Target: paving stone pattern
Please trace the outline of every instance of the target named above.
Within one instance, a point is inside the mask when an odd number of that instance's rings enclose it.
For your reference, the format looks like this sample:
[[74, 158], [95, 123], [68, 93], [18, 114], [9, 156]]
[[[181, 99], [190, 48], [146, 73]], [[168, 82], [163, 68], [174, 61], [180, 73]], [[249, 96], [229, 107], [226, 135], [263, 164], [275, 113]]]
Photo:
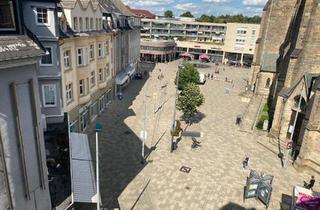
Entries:
[[[267, 138], [244, 132], [240, 132], [238, 127], [235, 123], [236, 116], [243, 113], [249, 103], [242, 102], [240, 94], [244, 89], [249, 73], [249, 69], [238, 69], [230, 67], [221, 67], [220, 74], [216, 74], [218, 80], [209, 80], [200, 88], [205, 97], [205, 104], [199, 108], [200, 113], [198, 121], [189, 126], [183, 125], [188, 131], [200, 131], [204, 133], [204, 138], [197, 138], [201, 143], [199, 148], [191, 149], [192, 141], [190, 137], [184, 137], [179, 141], [177, 150], [170, 154], [170, 125], [172, 121], [175, 87], [173, 82], [179, 61], [175, 61], [167, 64], [157, 64], [154, 68], [151, 64], [149, 68], [153, 69], [148, 80], [134, 80], [124, 92], [124, 99], [114, 101], [111, 105], [97, 120], [101, 122], [103, 126], [100, 144], [100, 165], [101, 195], [104, 208], [109, 209], [119, 208], [124, 209], [160, 210], [193, 209], [237, 209], [266, 209], [258, 200], [252, 199], [243, 202], [243, 190], [249, 170], [253, 169], [264, 173], [274, 175], [272, 199], [268, 209], [280, 209], [280, 202], [292, 194], [293, 185], [302, 185], [303, 181], [309, 179], [309, 174], [300, 174], [290, 165], [285, 169], [281, 168], [281, 163], [277, 156], [256, 142], [258, 138]], [[139, 137], [143, 124], [143, 116], [144, 110], [143, 101], [146, 93], [147, 108], [147, 138], [145, 152], [147, 156], [145, 164], [141, 164], [141, 141]], [[95, 150], [94, 139], [94, 130], [93, 125], [88, 131], [93, 155]], [[161, 68], [164, 75], [161, 85], [168, 84], [159, 91], [158, 68]], [[241, 164], [247, 154], [250, 158], [248, 169], [243, 169]], [[192, 168], [188, 174], [179, 170], [183, 165]], [[200, 69], [206, 73], [213, 73], [216, 66], [211, 65], [209, 69]], [[155, 114], [154, 105], [159, 102], [164, 105]], [[224, 82], [225, 77], [233, 80], [233, 84]], [[229, 95], [225, 92], [226, 87], [230, 89]], [[178, 116], [182, 115], [178, 112]]]

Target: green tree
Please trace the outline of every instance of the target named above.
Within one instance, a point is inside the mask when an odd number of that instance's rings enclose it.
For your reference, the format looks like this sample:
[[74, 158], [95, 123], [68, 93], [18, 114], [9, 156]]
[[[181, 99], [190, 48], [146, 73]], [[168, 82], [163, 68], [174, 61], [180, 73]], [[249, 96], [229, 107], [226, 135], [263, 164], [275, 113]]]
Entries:
[[196, 69], [193, 64], [184, 64], [182, 68], [180, 69], [179, 70], [179, 75], [178, 88], [179, 90], [183, 90], [188, 83], [193, 83], [197, 84], [198, 83], [200, 78], [199, 77], [199, 73]]
[[180, 15], [180, 17], [188, 17], [193, 18], [194, 17], [191, 13], [190, 11], [186, 11], [186, 12]]
[[170, 10], [168, 10], [164, 12], [164, 16], [167, 18], [173, 18], [174, 16], [172, 11]]
[[210, 16], [204, 14], [200, 16], [201, 17], [197, 19], [197, 21], [202, 22], [212, 22], [212, 20]]
[[185, 118], [188, 119], [192, 117], [196, 112], [197, 114], [197, 108], [203, 104], [204, 102], [204, 97], [200, 90], [199, 86], [193, 83], [188, 83], [185, 88], [180, 94], [178, 97], [177, 108], [179, 110], [183, 112]]

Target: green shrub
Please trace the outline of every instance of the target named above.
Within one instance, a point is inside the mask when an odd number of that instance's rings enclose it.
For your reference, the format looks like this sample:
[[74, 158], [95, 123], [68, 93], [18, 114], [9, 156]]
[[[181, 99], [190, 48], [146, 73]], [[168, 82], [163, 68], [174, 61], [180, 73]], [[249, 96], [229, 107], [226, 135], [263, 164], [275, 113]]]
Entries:
[[269, 119], [268, 115], [261, 115], [258, 121], [256, 126], [257, 128], [262, 130], [263, 129], [263, 125], [265, 120], [269, 120]]

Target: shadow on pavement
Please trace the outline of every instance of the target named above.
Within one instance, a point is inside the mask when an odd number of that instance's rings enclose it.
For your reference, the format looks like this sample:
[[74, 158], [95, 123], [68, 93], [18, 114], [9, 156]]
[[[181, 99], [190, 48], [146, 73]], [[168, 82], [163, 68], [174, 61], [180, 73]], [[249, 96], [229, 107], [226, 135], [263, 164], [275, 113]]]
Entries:
[[255, 208], [246, 208], [239, 205], [235, 203], [230, 202], [218, 210], [258, 210]]
[[[142, 147], [142, 143], [140, 139], [125, 122], [126, 118], [137, 115], [131, 108], [133, 102], [145, 84], [147, 80], [132, 80], [126, 89], [123, 90], [123, 100], [114, 99], [110, 105], [97, 119], [102, 125], [102, 131], [99, 140], [99, 150], [100, 188], [102, 203], [102, 207], [109, 209], [120, 208], [118, 198], [123, 191], [127, 186], [139, 173], [148, 163], [144, 161], [144, 164], [141, 163], [142, 157], [141, 153]], [[89, 142], [91, 150], [92, 158], [95, 159], [95, 137], [94, 122], [87, 132], [89, 136]], [[152, 71], [155, 66], [150, 64], [148, 68], [142, 68], [142, 70], [147, 70]], [[145, 146], [144, 149], [145, 155], [150, 153], [150, 149]]]
[[181, 119], [189, 124], [199, 123], [207, 116], [203, 113], [198, 111], [195, 115], [194, 113], [194, 116], [190, 117], [186, 117], [184, 114], [181, 118]]

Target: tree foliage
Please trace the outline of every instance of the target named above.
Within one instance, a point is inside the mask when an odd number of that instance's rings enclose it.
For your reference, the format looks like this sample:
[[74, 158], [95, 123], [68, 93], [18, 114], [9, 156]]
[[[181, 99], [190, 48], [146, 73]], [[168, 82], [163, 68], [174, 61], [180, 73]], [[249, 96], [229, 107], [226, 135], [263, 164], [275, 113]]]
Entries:
[[192, 83], [196, 84], [199, 82], [200, 76], [199, 78], [199, 73], [194, 66], [195, 65], [189, 64], [184, 64], [182, 68], [180, 69], [179, 70], [179, 75], [178, 88], [179, 90], [183, 90], [186, 86], [188, 83]]
[[186, 17], [193, 18], [194, 17], [190, 11], [186, 11], [186, 12], [180, 15], [180, 17]]
[[214, 15], [209, 16], [205, 14], [203, 14], [197, 20], [197, 21], [202, 22], [222, 23], [234, 22], [237, 23], [260, 23], [261, 21], [261, 17], [259, 16], [255, 16], [251, 17], [242, 15], [243, 14], [234, 15], [230, 15], [212, 16]]
[[204, 97], [200, 90], [199, 86], [193, 83], [188, 83], [185, 88], [180, 94], [178, 97], [177, 108], [178, 110], [182, 111], [185, 117], [189, 118], [193, 116], [197, 111], [197, 108], [203, 104], [204, 102]]
[[174, 16], [172, 11], [170, 10], [168, 10], [164, 12], [164, 16], [167, 18], [173, 18]]

